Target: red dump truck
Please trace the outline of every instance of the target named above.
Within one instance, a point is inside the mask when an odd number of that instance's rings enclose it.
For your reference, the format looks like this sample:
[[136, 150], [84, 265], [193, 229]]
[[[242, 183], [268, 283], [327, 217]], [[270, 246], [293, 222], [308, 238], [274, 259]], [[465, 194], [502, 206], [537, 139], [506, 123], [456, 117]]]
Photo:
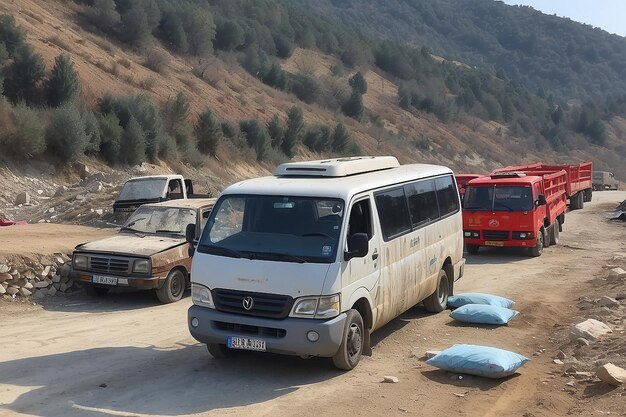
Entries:
[[549, 172], [537, 171], [530, 169], [526, 170], [515, 167], [514, 171], [500, 170], [488, 176], [478, 178], [470, 181], [465, 191], [463, 213], [464, 239], [467, 251], [471, 254], [477, 254], [481, 246], [510, 247], [526, 248], [532, 256], [540, 256], [544, 247], [558, 243], [560, 231], [564, 222], [567, 205], [568, 173], [563, 169], [556, 169]]
[[476, 178], [483, 177], [483, 175], [479, 174], [455, 174], [455, 177], [457, 185], [461, 198], [463, 198], [466, 186], [467, 186], [468, 182]]
[[536, 164], [520, 166], [511, 166], [496, 170], [492, 173], [505, 172], [523, 172], [529, 175], [542, 175], [562, 170], [566, 172], [567, 179], [566, 184], [566, 194], [570, 204], [570, 210], [582, 209], [585, 202], [590, 202], [592, 198], [593, 182], [593, 167], [592, 162], [587, 162], [575, 165], [549, 165], [540, 163]]

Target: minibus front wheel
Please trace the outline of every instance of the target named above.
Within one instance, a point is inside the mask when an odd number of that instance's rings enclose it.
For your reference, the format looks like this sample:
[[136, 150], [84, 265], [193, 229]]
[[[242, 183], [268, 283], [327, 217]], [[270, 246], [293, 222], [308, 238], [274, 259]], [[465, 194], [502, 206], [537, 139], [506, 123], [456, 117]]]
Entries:
[[344, 331], [343, 338], [339, 349], [332, 359], [335, 366], [340, 369], [345, 370], [351, 370], [356, 367], [360, 360], [363, 350], [365, 339], [365, 331], [362, 316], [356, 309], [352, 309], [347, 312], [346, 325]]
[[450, 289], [447, 273], [442, 269], [439, 274], [437, 286], [434, 292], [428, 297], [424, 299], [423, 304], [425, 308], [428, 312], [434, 313], [438, 313], [444, 310], [447, 306], [447, 302]]

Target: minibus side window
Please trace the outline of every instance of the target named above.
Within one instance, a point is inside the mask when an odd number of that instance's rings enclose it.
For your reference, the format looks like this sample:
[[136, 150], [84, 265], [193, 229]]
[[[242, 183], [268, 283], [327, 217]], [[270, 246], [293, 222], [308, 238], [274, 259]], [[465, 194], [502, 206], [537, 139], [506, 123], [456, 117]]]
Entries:
[[405, 186], [405, 190], [407, 197], [413, 228], [417, 228], [439, 219], [439, 210], [435, 188], [435, 181], [431, 179], [427, 180], [419, 181]]
[[375, 194], [376, 203], [384, 240], [387, 241], [411, 231], [411, 225], [409, 213], [405, 195], [404, 188], [398, 188], [396, 189], [383, 191]]
[[354, 204], [351, 210], [348, 226], [348, 242], [351, 235], [358, 233], [366, 233], [370, 239], [373, 236], [371, 222], [370, 199], [365, 199]]
[[435, 182], [440, 211], [442, 217], [455, 212], [459, 209], [458, 191], [451, 176], [448, 176], [435, 179]]

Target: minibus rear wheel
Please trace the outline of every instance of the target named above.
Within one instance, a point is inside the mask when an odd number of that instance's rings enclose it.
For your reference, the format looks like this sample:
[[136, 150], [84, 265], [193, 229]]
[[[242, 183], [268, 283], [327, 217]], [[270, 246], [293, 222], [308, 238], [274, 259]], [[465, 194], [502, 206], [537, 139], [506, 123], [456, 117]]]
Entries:
[[449, 292], [449, 288], [448, 278], [446, 272], [442, 269], [439, 274], [437, 286], [435, 291], [427, 298], [423, 302], [424, 307], [428, 312], [437, 313], [441, 312], [447, 307], [447, 303]]
[[340, 369], [345, 370], [351, 370], [356, 367], [360, 360], [363, 350], [365, 338], [363, 319], [360, 313], [356, 309], [352, 309], [347, 312], [346, 324], [342, 341], [339, 349], [332, 359], [335, 366]]

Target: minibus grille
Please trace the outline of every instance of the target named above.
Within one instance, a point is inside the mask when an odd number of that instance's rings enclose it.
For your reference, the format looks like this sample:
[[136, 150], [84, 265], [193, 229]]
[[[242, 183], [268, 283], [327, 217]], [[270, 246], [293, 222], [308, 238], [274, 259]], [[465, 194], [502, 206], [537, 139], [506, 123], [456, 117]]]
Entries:
[[287, 333], [285, 329], [266, 327], [233, 323], [214, 321], [213, 324], [216, 329], [233, 333], [252, 336], [256, 336], [264, 338], [272, 338], [277, 339], [285, 337]]
[[489, 240], [502, 241], [509, 240], [510, 236], [510, 232], [508, 231], [485, 230], [483, 230], [483, 231], [483, 237], [485, 240]]
[[[228, 312], [256, 316], [281, 319], [287, 317], [293, 304], [293, 300], [290, 296], [240, 291], [221, 289], [215, 289], [212, 294], [217, 311]], [[250, 307], [249, 303], [251, 298], [252, 302]]]

